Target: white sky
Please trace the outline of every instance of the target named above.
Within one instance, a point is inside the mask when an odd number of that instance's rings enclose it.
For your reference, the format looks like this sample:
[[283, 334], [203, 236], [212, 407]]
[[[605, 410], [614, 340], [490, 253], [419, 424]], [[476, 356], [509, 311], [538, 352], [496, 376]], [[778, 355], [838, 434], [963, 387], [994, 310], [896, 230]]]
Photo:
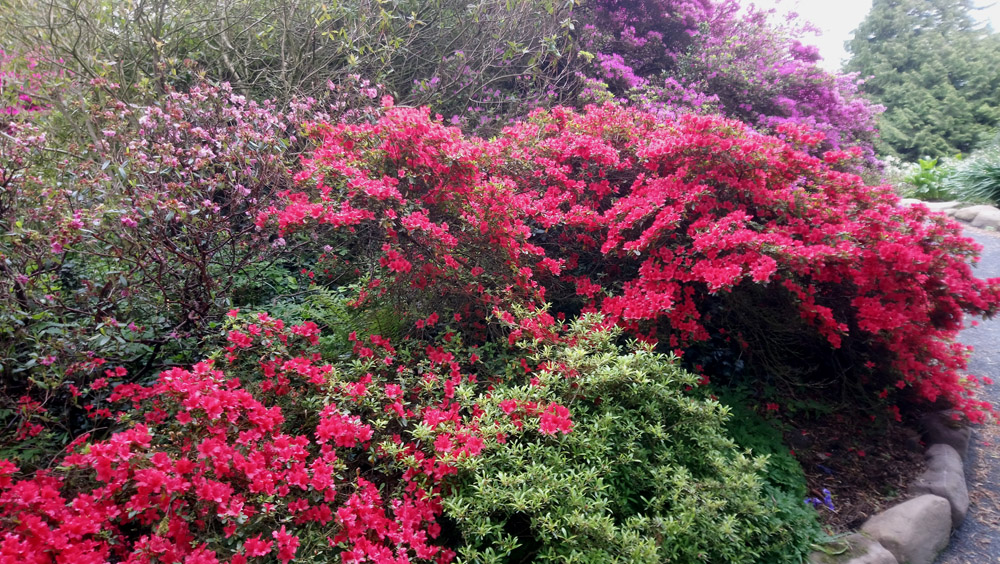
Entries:
[[[744, 4], [754, 3], [760, 8], [768, 9], [774, 7], [781, 14], [792, 11], [821, 29], [822, 35], [817, 37], [809, 36], [802, 39], [803, 43], [817, 45], [823, 58], [822, 65], [829, 70], [839, 70], [841, 63], [847, 56], [842, 44], [851, 38], [853, 32], [871, 9], [871, 0], [739, 0]], [[1000, 28], [1000, 0], [975, 0], [974, 5], [987, 8], [973, 13], [982, 21], [991, 24], [994, 29]]]

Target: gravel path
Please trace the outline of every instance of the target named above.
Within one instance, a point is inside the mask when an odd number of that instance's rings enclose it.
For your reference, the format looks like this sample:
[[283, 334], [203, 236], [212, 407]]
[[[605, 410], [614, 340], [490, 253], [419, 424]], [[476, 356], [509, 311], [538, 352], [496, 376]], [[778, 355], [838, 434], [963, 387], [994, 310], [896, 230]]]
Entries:
[[[1000, 422], [974, 429], [966, 470], [971, 502], [969, 513], [962, 527], [954, 533], [951, 544], [938, 560], [938, 564], [969, 564], [1000, 563]], [[981, 397], [1000, 407], [1000, 316], [963, 331], [961, 341], [976, 347], [969, 363], [969, 373], [991, 377], [996, 383], [981, 390]], [[1000, 234], [984, 231], [965, 226], [965, 234], [972, 237], [984, 247], [980, 264], [976, 269], [976, 275], [981, 278], [1000, 277]]]

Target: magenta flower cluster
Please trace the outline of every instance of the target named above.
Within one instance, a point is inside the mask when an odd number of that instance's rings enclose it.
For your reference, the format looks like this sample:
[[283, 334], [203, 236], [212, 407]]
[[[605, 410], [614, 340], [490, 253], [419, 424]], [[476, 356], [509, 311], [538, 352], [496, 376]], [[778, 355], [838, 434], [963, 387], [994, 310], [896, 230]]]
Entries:
[[793, 19], [781, 25], [774, 22], [770, 12], [741, 7], [736, 0], [596, 0], [581, 11], [581, 47], [593, 56], [586, 73], [591, 80], [587, 92], [593, 91], [593, 81], [600, 81], [611, 95], [670, 118], [682, 113], [720, 113], [773, 133], [780, 124], [803, 124], [826, 136], [821, 151], [857, 146], [872, 161], [875, 118], [882, 109], [860, 96], [858, 76], [831, 73], [818, 66], [819, 50], [796, 39], [811, 30]]

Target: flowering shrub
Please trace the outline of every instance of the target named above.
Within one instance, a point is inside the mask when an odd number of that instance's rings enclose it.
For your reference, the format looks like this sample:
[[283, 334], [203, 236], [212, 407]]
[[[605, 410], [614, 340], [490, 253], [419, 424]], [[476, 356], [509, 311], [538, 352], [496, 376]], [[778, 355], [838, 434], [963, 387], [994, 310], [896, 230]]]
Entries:
[[[17, 470], [5, 460], [0, 526], [5, 533], [0, 552], [4, 557], [32, 557], [37, 562], [56, 562], [71, 557], [99, 563], [113, 559], [132, 562], [247, 562], [249, 558], [269, 555], [281, 562], [322, 560], [323, 555], [340, 554], [345, 563], [389, 556], [407, 561], [450, 561], [450, 552], [432, 544], [439, 528], [433, 520], [440, 512], [438, 481], [455, 471], [455, 462], [478, 453], [482, 443], [474, 427], [463, 427], [458, 409], [448, 409], [448, 401], [422, 404], [416, 396], [430, 397], [440, 392], [374, 384], [370, 374], [359, 382], [348, 380], [308, 351], [319, 333], [314, 325], [290, 326], [263, 314], [229, 332], [228, 362], [237, 364], [244, 355], [254, 354], [247, 386], [209, 359], [188, 370], [176, 368], [163, 372], [154, 386], [118, 385], [109, 399], [133, 425], [103, 441], [88, 443], [81, 437], [56, 472], [41, 472], [31, 479], [15, 481], [9, 477]], [[409, 439], [410, 432], [437, 434], [423, 450]], [[443, 448], [441, 437], [458, 441], [455, 450]], [[417, 412], [387, 408], [416, 404]], [[413, 418], [422, 425], [407, 430], [406, 419]], [[397, 486], [388, 490], [386, 471]]]
[[768, 21], [769, 12], [740, 6], [735, 0], [645, 0], [637, 2], [598, 0], [579, 10], [582, 24], [581, 45], [595, 56], [587, 75], [604, 82], [615, 96], [631, 99], [640, 106], [670, 116], [682, 111], [715, 112], [773, 131], [780, 123], [804, 124], [824, 133], [827, 139], [816, 148], [816, 152], [858, 145], [873, 160], [874, 120], [880, 109], [859, 96], [857, 75], [833, 75], [817, 67], [818, 51], [795, 40], [809, 29], [793, 23], [782, 26]]
[[[966, 348], [954, 342], [964, 312], [991, 315], [997, 308], [998, 286], [973, 278], [970, 266], [977, 250], [955, 224], [922, 208], [899, 207], [890, 187], [866, 187], [857, 176], [834, 170], [842, 162], [859, 157], [861, 151], [827, 151], [819, 159], [799, 150], [817, 146], [823, 135], [789, 123], [778, 128], [784, 140], [755, 133], [740, 123], [716, 117], [685, 116], [665, 122], [641, 111], [605, 105], [580, 114], [564, 109], [538, 113], [491, 141], [472, 140], [428, 117], [426, 110], [392, 109], [375, 125], [320, 127], [321, 145], [298, 177], [310, 190], [286, 194], [286, 202], [257, 217], [258, 226], [276, 225], [282, 235], [328, 225], [365, 242], [357, 256], [374, 274], [359, 300], [385, 292], [410, 296], [399, 307], [419, 319], [438, 312], [474, 321], [472, 313], [516, 301], [538, 308], [546, 300], [562, 315], [597, 310], [643, 339], [655, 339], [678, 352], [711, 339], [742, 350], [761, 366], [782, 343], [752, 331], [760, 325], [755, 306], [798, 318], [786, 319], [790, 351], [805, 342], [816, 356], [800, 358], [799, 378], [831, 377], [809, 368], [828, 358], [854, 368], [833, 373], [835, 378], [884, 398], [897, 389], [910, 388], [924, 401], [945, 400], [976, 421], [990, 408], [970, 395], [976, 379], [962, 380]], [[509, 339], [544, 335], [556, 321], [549, 315], [529, 321]]]
[[[59, 144], [57, 122], [60, 114], [34, 116], [32, 123], [10, 122], [0, 138], [0, 225], [5, 235], [0, 242], [2, 294], [0, 298], [0, 364], [3, 368], [5, 396], [11, 400], [25, 394], [43, 400], [63, 443], [91, 424], [84, 410], [92, 379], [103, 376], [98, 359], [128, 366], [130, 378], [151, 378], [167, 358], [195, 360], [190, 352], [233, 301], [260, 300], [258, 287], [282, 248], [255, 230], [252, 218], [278, 188], [291, 185], [286, 153], [296, 133], [283, 114], [232, 93], [228, 87], [205, 86], [170, 95], [154, 106], [132, 107], [94, 90], [93, 100], [79, 101], [76, 112], [86, 112], [93, 136], [88, 143]], [[117, 86], [97, 80], [94, 87], [114, 91]]]
[[[884, 396], [889, 386], [914, 388], [920, 398], [933, 402], [942, 397], [978, 421], [985, 406], [970, 396], [962, 383], [965, 347], [954, 343], [963, 312], [991, 315], [997, 308], [998, 285], [973, 278], [969, 264], [976, 250], [975, 243], [961, 237], [958, 225], [924, 210], [899, 207], [890, 187], [866, 187], [857, 176], [838, 172], [832, 167], [860, 152], [830, 151], [815, 159], [774, 138], [753, 134], [740, 124], [718, 118], [686, 117], [675, 123], [656, 124], [639, 112], [603, 107], [578, 117], [555, 111], [511, 134], [511, 138], [537, 136], [530, 151], [519, 147], [518, 163], [546, 163], [534, 186], [545, 189], [536, 221], [571, 228], [548, 239], [564, 256], [575, 237], [580, 254], [600, 252], [600, 259], [577, 262], [583, 267], [610, 274], [601, 281], [609, 295], [594, 294], [584, 308], [599, 308], [612, 320], [676, 347], [754, 325], [726, 327], [727, 311], [713, 311], [714, 295], [753, 296], [753, 287], [764, 287], [787, 300], [828, 346], [858, 360], [859, 369], [846, 377]], [[800, 127], [784, 126], [779, 131], [802, 146], [814, 145], [820, 137]], [[576, 284], [577, 293], [593, 291], [588, 280]], [[770, 346], [766, 335], [754, 343], [759, 351]], [[754, 349], [739, 342], [743, 335], [731, 335], [753, 358]], [[611, 187], [601, 177], [616, 180]]]
[[[684, 390], [697, 385], [698, 376], [680, 370], [675, 360], [643, 346], [626, 354], [613, 344], [620, 330], [593, 331], [594, 320], [586, 317], [571, 324], [566, 344], [537, 347], [528, 359], [540, 368], [529, 385], [497, 387], [482, 405], [487, 420], [496, 420], [504, 437], [470, 472], [460, 474], [454, 493], [443, 500], [444, 513], [456, 521], [465, 541], [458, 553], [465, 561], [516, 562], [622, 561], [627, 562], [796, 562], [819, 529], [807, 519], [795, 519], [777, 502], [782, 493], [768, 490], [762, 475], [768, 459], [739, 453], [725, 431], [726, 410], [715, 401], [697, 399]], [[548, 441], [538, 441], [501, 415], [528, 398], [535, 402], [555, 397], [571, 408], [573, 431]]]
[[[273, 206], [256, 216], [259, 228], [277, 227], [277, 235], [293, 242], [292, 233], [334, 228], [330, 238], [319, 242], [344, 252], [347, 261], [323, 254], [321, 267], [371, 269], [366, 286], [358, 293], [357, 306], [384, 296], [414, 306], [418, 330], [435, 326], [440, 314], [461, 316], [475, 324], [518, 294], [523, 301], [537, 289], [528, 272], [519, 272], [518, 254], [541, 250], [525, 242], [531, 231], [518, 215], [529, 199], [512, 193], [509, 186], [488, 184], [477, 162], [482, 150], [474, 140], [465, 138], [459, 129], [430, 121], [426, 110], [394, 108], [375, 124], [341, 125], [316, 125], [314, 133], [322, 143], [295, 178], [300, 182], [313, 181], [317, 200], [302, 192], [289, 192], [283, 205]], [[420, 292], [434, 294], [433, 302], [413, 296]]]
[[36, 54], [18, 55], [0, 48], [0, 123], [16, 116], [33, 113], [45, 109], [45, 103], [37, 98], [43, 97], [64, 74], [60, 71], [53, 71], [38, 63], [45, 61]]
[[[758, 493], [764, 460], [740, 456], [721, 432], [724, 411], [717, 404], [684, 397], [682, 387], [695, 381], [664, 358], [646, 351], [623, 357], [611, 344], [614, 333], [593, 332], [593, 320], [578, 324], [562, 338], [550, 341], [531, 361], [541, 364], [531, 376], [520, 369], [516, 347], [503, 347], [481, 359], [470, 355], [458, 335], [398, 348], [380, 335], [354, 336], [354, 359], [331, 366], [314, 353], [319, 331], [313, 323], [290, 326], [263, 313], [229, 323], [228, 345], [217, 358], [163, 372], [153, 385], [118, 384], [108, 399], [125, 428], [102, 441], [80, 437], [56, 468], [21, 479], [11, 461], [0, 461], [0, 558], [29, 561], [244, 563], [261, 556], [284, 562], [449, 562], [458, 550], [471, 555], [484, 540], [473, 520], [454, 513], [466, 505], [473, 484], [484, 485], [476, 469], [510, 466], [523, 448], [554, 454], [627, 436], [634, 437], [633, 456], [648, 456], [650, 465], [622, 465], [612, 481], [619, 487], [630, 482], [636, 495], [650, 495], [664, 503], [658, 511], [687, 516], [684, 523], [639, 516], [632, 496], [609, 503], [595, 472], [537, 484], [549, 496], [566, 487], [608, 509], [598, 520], [630, 516], [621, 532], [610, 533], [622, 546], [602, 545], [605, 536], [595, 531], [577, 543], [552, 538], [538, 555], [620, 549], [650, 561], [692, 559], [695, 552], [727, 554], [741, 562], [763, 554], [800, 553], [808, 544]], [[620, 411], [639, 401], [649, 425], [634, 420], [620, 429], [607, 429], [608, 416], [626, 422]], [[520, 505], [517, 487], [503, 487], [490, 492], [504, 512]], [[446, 501], [462, 532], [446, 545], [441, 521]], [[505, 376], [478, 379], [483, 363], [507, 368]], [[536, 470], [537, 459], [514, 464], [514, 470]], [[662, 442], [672, 420], [670, 445]], [[634, 548], [625, 543], [630, 537], [642, 541]]]

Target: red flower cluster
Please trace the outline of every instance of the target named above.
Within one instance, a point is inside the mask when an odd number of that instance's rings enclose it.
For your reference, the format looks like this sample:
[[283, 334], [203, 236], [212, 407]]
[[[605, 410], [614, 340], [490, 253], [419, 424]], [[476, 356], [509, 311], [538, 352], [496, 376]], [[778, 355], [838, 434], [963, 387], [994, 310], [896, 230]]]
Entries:
[[[118, 384], [109, 401], [132, 406], [131, 416], [143, 420], [101, 442], [76, 441], [58, 471], [16, 481], [17, 467], [0, 460], [0, 562], [165, 562], [246, 564], [255, 558], [272, 557], [283, 563], [293, 560], [307, 538], [324, 538], [322, 546], [309, 545], [310, 553], [339, 556], [343, 562], [450, 562], [455, 552], [433, 543], [440, 533], [441, 498], [446, 479], [456, 473], [463, 460], [478, 456], [490, 445], [503, 441], [477, 405], [457, 400], [457, 388], [477, 381], [456, 359], [450, 339], [440, 346], [426, 346], [421, 357], [407, 350], [405, 360], [387, 338], [375, 334], [355, 343], [359, 378], [335, 370], [309, 349], [318, 342], [319, 328], [313, 323], [288, 326], [281, 320], [260, 313], [251, 320], [233, 320], [226, 355], [230, 372], [246, 375], [246, 386], [210, 361], [162, 372], [154, 385]], [[567, 407], [524, 402], [542, 434], [568, 433], [572, 427]], [[325, 402], [316, 412], [316, 398]]]
[[[783, 299], [826, 348], [852, 350], [859, 371], [847, 375], [874, 396], [904, 387], [931, 401], [942, 397], [976, 421], [991, 407], [974, 400], [959, 373], [965, 366], [965, 348], [953, 342], [965, 313], [992, 314], [1000, 301], [998, 282], [977, 280], [969, 268], [977, 249], [954, 224], [924, 208], [901, 208], [888, 188], [871, 187], [786, 143], [722, 118], [688, 116], [672, 122], [609, 104], [580, 114], [567, 110], [540, 112], [491, 141], [471, 139], [429, 118], [426, 111], [392, 107], [377, 124], [318, 127], [321, 145], [297, 179], [308, 186], [256, 217], [262, 229], [275, 224], [284, 238], [304, 229], [340, 239], [352, 254], [343, 261], [374, 270], [355, 303], [390, 294], [408, 306], [410, 338], [395, 342], [384, 336], [350, 334], [354, 358], [334, 367], [318, 354], [319, 327], [311, 322], [290, 326], [264, 313], [245, 319], [234, 309], [226, 321], [227, 345], [217, 360], [165, 371], [151, 387], [113, 382], [123, 374], [113, 370], [91, 384], [121, 406], [123, 430], [97, 442], [77, 441], [55, 471], [17, 480], [14, 465], [0, 460], [0, 562], [246, 562], [267, 556], [286, 563], [302, 553], [350, 562], [449, 562], [455, 553], [436, 543], [448, 481], [491, 449], [525, 440], [558, 441], [573, 430], [573, 394], [545, 395], [550, 378], [575, 378], [557, 362], [539, 362], [531, 350], [560, 339], [565, 316], [596, 311], [640, 337], [679, 349], [720, 336], [749, 347], [723, 297], [765, 292]], [[474, 352], [461, 340], [492, 329], [487, 323], [500, 324], [505, 336]], [[783, 130], [800, 144], [818, 143], [809, 131]], [[514, 384], [495, 396], [493, 385], [506, 378]], [[837, 163], [851, 155], [837, 153], [825, 159]], [[362, 230], [365, 244], [351, 243]]]
[[687, 116], [668, 122], [637, 110], [608, 105], [577, 113], [567, 109], [539, 112], [490, 141], [469, 138], [429, 118], [426, 110], [393, 108], [377, 124], [318, 127], [321, 145], [296, 178], [316, 190], [285, 195], [288, 203], [258, 217], [259, 226], [274, 220], [282, 233], [328, 226], [361, 230], [380, 241], [383, 254], [372, 258], [386, 270], [381, 282], [402, 293], [428, 290], [472, 324], [497, 305], [519, 302], [535, 309], [548, 301], [556, 311], [598, 311], [643, 339], [662, 341], [680, 353], [690, 345], [730, 331], [733, 342], [745, 343], [737, 329], [723, 325], [726, 315], [711, 311], [717, 296], [762, 286], [792, 304], [802, 319], [834, 350], [849, 344], [861, 367], [870, 361], [874, 367], [847, 376], [878, 393], [887, 381], [904, 383], [930, 402], [942, 397], [975, 421], [991, 409], [971, 397], [970, 384], [958, 375], [965, 365], [965, 348], [953, 343], [964, 313], [992, 314], [1000, 300], [1000, 286], [974, 278], [969, 265], [978, 250], [954, 223], [923, 208], [902, 207], [889, 187], [866, 186], [858, 176], [838, 171], [838, 163], [857, 157], [852, 151], [832, 151], [820, 159], [803, 152], [824, 139], [801, 126], [782, 124], [782, 135], [798, 144], [756, 133], [740, 123], [717, 117]]

